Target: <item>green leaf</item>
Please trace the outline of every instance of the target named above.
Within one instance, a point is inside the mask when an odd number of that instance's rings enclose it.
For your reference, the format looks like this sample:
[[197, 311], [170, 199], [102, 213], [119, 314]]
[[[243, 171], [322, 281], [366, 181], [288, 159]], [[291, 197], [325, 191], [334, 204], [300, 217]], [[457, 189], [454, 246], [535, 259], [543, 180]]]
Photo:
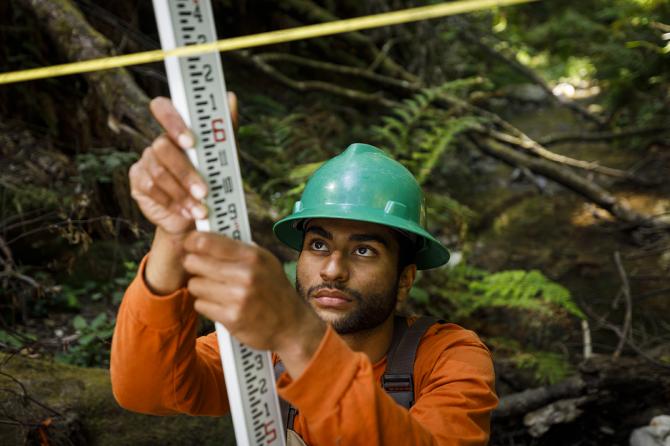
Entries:
[[0, 330], [0, 343], [7, 345], [10, 347], [15, 348], [20, 348], [24, 345], [23, 344], [18, 338], [11, 334], [3, 330]]
[[111, 338], [113, 334], [115, 328], [111, 327], [109, 328], [103, 329], [99, 331], [98, 330], [97, 336], [102, 340], [107, 340]]
[[75, 316], [72, 322], [75, 329], [79, 331], [82, 331], [86, 329], [88, 325], [86, 321], [81, 315], [76, 315], [78, 316]]
[[94, 333], [88, 333], [81, 336], [78, 341], [81, 345], [87, 345], [94, 341], [96, 338], [96, 334]]
[[65, 295], [66, 301], [66, 305], [67, 307], [72, 309], [76, 309], [80, 308], [80, 305], [79, 300], [76, 294], [72, 292], [67, 292]]
[[104, 294], [100, 292], [96, 292], [91, 295], [91, 299], [94, 301], [96, 301], [101, 300], [104, 296]]
[[106, 322], [107, 322], [107, 317], [106, 313], [101, 313], [96, 316], [96, 318], [90, 323], [90, 327], [92, 330], [96, 330], [99, 328]]

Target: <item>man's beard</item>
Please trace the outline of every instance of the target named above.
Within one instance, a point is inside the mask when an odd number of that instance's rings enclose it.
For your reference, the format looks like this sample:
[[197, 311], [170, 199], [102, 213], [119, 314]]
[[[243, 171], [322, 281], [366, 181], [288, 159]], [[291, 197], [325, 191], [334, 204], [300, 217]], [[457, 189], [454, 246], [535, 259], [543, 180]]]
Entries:
[[353, 312], [340, 319], [333, 321], [332, 325], [338, 334], [350, 334], [359, 332], [369, 330], [378, 326], [388, 319], [395, 309], [397, 300], [398, 284], [397, 278], [389, 289], [382, 293], [368, 295], [364, 297], [361, 293], [336, 282], [330, 283], [325, 282], [311, 287], [305, 292], [304, 288], [296, 277], [296, 289], [302, 298], [307, 302], [308, 298], [321, 289], [336, 289], [344, 293], [355, 301], [356, 305]]

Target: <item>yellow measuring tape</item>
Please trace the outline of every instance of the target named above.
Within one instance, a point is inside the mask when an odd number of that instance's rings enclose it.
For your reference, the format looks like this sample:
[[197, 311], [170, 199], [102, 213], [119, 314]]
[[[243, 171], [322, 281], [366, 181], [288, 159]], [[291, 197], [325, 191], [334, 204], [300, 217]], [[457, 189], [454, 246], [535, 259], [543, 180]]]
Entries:
[[217, 51], [223, 52], [300, 40], [337, 34], [458, 14], [496, 7], [533, 2], [539, 0], [465, 0], [413, 8], [397, 11], [300, 27], [220, 40], [215, 42], [179, 47], [168, 51], [156, 50], [102, 58], [32, 69], [4, 73], [0, 73], [0, 85], [38, 79], [90, 72], [160, 61], [171, 56], [190, 56]]

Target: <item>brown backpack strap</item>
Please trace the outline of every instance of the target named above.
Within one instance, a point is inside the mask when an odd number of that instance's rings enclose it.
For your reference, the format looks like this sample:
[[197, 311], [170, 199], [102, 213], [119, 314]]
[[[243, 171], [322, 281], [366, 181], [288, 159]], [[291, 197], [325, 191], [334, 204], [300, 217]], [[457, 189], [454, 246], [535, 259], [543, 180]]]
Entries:
[[382, 385], [386, 392], [400, 405], [409, 409], [414, 403], [414, 394], [413, 371], [416, 354], [420, 340], [427, 329], [439, 320], [433, 317], [422, 317], [416, 320], [411, 327], [407, 327], [406, 318], [396, 317], [394, 321], [394, 334], [391, 347], [387, 356], [387, 367], [382, 379]]
[[408, 327], [406, 318], [401, 316], [394, 316], [394, 329], [390, 346], [386, 356], [389, 358], [393, 357], [402, 339], [407, 331]]

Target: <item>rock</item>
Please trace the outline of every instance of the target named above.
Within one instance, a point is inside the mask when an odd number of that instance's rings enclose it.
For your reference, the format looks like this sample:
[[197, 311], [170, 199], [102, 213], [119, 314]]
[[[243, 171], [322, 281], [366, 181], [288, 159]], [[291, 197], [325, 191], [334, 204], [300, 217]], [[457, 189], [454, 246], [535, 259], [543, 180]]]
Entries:
[[648, 426], [642, 427], [634, 430], [630, 437], [630, 446], [670, 446], [670, 416], [666, 415], [661, 415], [653, 418]]

